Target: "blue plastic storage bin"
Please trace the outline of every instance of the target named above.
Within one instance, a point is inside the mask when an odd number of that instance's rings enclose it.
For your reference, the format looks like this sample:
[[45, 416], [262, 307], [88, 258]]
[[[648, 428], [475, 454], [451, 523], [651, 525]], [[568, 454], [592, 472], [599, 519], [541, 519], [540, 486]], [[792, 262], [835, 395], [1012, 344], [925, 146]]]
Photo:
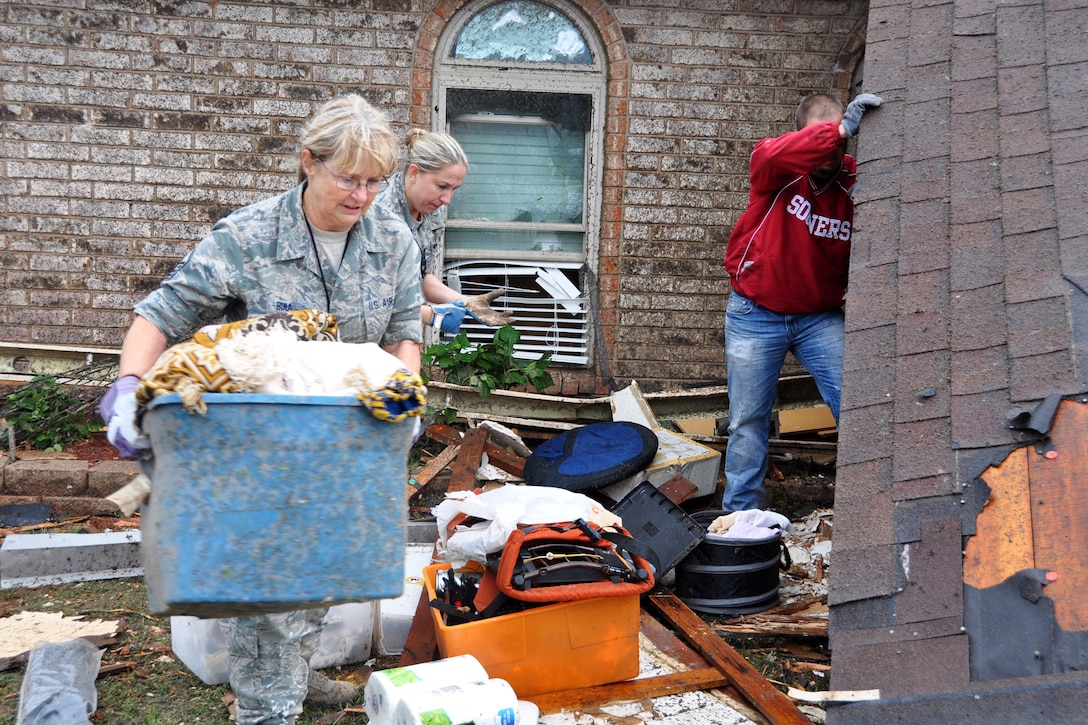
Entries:
[[411, 445], [412, 421], [393, 423], [377, 420], [355, 397], [246, 394], [206, 394], [207, 416], [186, 413], [177, 395], [160, 396], [150, 403], [141, 425], [152, 441], [153, 458], [143, 465], [153, 484], [150, 500], [141, 515], [142, 553], [151, 614], [226, 617], [335, 605], [340, 603], [399, 597], [403, 589], [405, 544], [407, 456]]

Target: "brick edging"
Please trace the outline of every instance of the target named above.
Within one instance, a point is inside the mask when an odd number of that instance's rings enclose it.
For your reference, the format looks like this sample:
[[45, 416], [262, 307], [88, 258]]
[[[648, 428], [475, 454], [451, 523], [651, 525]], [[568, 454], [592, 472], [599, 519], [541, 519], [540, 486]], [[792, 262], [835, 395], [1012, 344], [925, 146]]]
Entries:
[[117, 506], [105, 498], [127, 484], [140, 470], [136, 461], [103, 461], [92, 463], [87, 461], [59, 458], [10, 459], [5, 455], [0, 461], [2, 480], [0, 487], [0, 506], [12, 504], [44, 502], [52, 504], [54, 517], [59, 518], [100, 514], [118, 514]]

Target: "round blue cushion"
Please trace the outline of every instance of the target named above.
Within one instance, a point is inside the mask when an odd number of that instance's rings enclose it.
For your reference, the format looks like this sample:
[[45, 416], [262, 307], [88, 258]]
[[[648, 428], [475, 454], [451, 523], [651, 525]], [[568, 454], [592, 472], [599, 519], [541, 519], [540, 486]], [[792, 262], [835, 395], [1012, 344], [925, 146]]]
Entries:
[[590, 424], [563, 433], [542, 443], [527, 460], [524, 469], [524, 477], [527, 484], [552, 486], [574, 491], [597, 489], [627, 478], [646, 468], [656, 455], [659, 443], [657, 436], [647, 427], [633, 422], [617, 421]]

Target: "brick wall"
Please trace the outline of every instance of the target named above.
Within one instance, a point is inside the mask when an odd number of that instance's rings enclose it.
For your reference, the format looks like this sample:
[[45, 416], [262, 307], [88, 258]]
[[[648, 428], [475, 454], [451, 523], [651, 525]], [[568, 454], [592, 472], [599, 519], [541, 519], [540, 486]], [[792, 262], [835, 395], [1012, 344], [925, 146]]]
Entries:
[[[133, 306], [221, 216], [238, 207], [282, 191], [295, 183], [297, 133], [318, 103], [341, 93], [359, 91], [388, 112], [399, 132], [412, 123], [428, 125], [433, 42], [463, 0], [375, 0], [351, 4], [328, 0], [300, 0], [289, 7], [254, 0], [134, 3], [38, 1], [0, 6], [0, 342], [85, 346], [119, 346]], [[747, 200], [747, 156], [756, 139], [788, 130], [795, 102], [813, 90], [845, 93], [864, 38], [867, 3], [856, 0], [797, 1], [691, 0], [601, 2], [580, 0], [578, 6], [609, 51], [609, 78], [604, 199], [596, 294], [604, 367], [560, 375], [565, 393], [598, 390], [610, 375], [620, 384], [636, 378], [646, 390], [724, 377], [721, 324], [728, 289], [721, 261], [730, 228]]]

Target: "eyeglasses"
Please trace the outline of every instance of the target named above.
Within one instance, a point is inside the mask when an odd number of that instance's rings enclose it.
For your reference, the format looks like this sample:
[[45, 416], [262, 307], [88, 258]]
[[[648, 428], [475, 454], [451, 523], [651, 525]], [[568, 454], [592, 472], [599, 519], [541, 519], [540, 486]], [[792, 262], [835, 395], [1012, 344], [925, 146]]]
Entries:
[[364, 183], [352, 177], [338, 176], [333, 173], [320, 158], [314, 157], [314, 159], [330, 176], [338, 188], [345, 191], [355, 191], [361, 186], [365, 185], [366, 191], [370, 194], [378, 193], [388, 187], [388, 179], [385, 177], [378, 179], [367, 179]]

